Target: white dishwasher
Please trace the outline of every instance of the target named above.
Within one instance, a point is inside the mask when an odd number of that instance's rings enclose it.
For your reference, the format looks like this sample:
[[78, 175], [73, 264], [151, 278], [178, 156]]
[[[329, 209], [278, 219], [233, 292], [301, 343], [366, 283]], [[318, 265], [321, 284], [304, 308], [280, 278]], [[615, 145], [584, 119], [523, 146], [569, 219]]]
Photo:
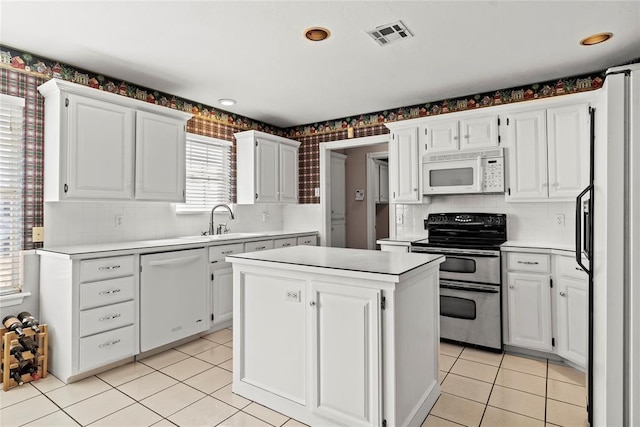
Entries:
[[209, 287], [206, 249], [199, 249], [165, 252], [140, 256], [140, 350], [144, 352], [209, 329]]

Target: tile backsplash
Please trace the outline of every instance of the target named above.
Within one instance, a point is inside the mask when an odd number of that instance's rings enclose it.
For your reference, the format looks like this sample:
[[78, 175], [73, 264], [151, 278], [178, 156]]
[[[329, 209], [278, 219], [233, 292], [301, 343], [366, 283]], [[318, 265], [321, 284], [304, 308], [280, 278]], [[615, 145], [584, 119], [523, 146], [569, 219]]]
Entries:
[[[197, 235], [208, 229], [210, 213], [192, 214], [176, 214], [174, 204], [159, 202], [86, 202], [47, 202], [44, 209], [45, 247], [141, 240], [163, 239], [184, 236]], [[283, 230], [283, 205], [264, 205], [231, 205], [236, 219], [229, 221], [228, 213], [221, 209], [214, 214], [214, 223], [226, 222], [232, 232]], [[121, 225], [116, 226], [116, 216], [121, 216]]]
[[[396, 215], [403, 214], [403, 224], [395, 224], [397, 238], [427, 235], [423, 227], [423, 221], [429, 213], [452, 212], [474, 212], [503, 213], [507, 214], [507, 236], [509, 240], [544, 242], [566, 246], [571, 246], [574, 242], [575, 220], [575, 206], [573, 202], [506, 203], [504, 195], [462, 195], [458, 196], [433, 196], [430, 203], [417, 205], [409, 204], [396, 204]], [[556, 214], [564, 215], [564, 225], [556, 224]]]

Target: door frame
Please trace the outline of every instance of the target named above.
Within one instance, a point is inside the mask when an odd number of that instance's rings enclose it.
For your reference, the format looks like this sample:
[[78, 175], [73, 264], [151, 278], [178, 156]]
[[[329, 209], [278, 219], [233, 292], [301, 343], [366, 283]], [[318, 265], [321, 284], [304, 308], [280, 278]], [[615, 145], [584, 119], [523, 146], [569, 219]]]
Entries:
[[330, 202], [331, 198], [330, 167], [330, 150], [346, 149], [389, 142], [389, 134], [382, 134], [373, 136], [340, 140], [323, 143], [319, 143], [320, 193], [321, 216], [320, 239], [320, 246], [331, 246], [331, 238], [330, 233], [331, 221]]
[[[372, 197], [367, 197], [367, 248], [374, 251], [376, 247], [376, 233], [375, 229], [376, 223], [376, 202]], [[375, 172], [376, 170], [375, 159], [388, 158], [389, 154], [388, 150], [383, 152], [374, 152], [366, 154], [367, 194], [371, 196], [376, 181]]]

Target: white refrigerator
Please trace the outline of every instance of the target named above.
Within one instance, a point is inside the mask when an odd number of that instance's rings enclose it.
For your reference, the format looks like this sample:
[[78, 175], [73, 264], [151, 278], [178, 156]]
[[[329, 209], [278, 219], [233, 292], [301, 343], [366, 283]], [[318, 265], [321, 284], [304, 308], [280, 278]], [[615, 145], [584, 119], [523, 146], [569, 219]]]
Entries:
[[579, 200], [576, 212], [587, 225], [578, 231], [576, 246], [593, 246], [589, 257], [591, 283], [590, 298], [589, 405], [589, 418], [592, 426], [640, 426], [640, 63], [608, 69], [603, 89], [595, 106], [595, 117], [593, 153], [593, 186], [589, 214], [585, 216]]

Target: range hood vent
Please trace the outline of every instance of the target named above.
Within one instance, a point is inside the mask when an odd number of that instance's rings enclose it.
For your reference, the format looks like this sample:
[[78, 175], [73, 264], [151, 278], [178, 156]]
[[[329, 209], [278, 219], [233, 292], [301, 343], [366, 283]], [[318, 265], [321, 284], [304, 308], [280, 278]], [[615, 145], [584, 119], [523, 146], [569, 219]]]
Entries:
[[376, 27], [374, 30], [367, 32], [381, 47], [397, 41], [408, 38], [413, 37], [412, 33], [407, 28], [401, 21], [397, 21], [397, 22]]

